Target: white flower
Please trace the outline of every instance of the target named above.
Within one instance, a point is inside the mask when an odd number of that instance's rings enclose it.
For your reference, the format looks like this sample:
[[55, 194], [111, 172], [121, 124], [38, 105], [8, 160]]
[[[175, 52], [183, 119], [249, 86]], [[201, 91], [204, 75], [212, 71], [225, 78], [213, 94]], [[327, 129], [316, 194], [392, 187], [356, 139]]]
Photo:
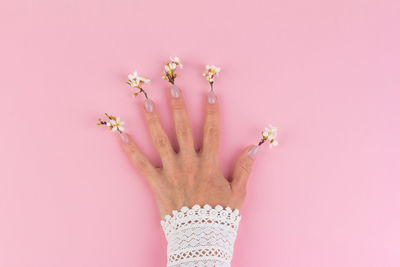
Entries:
[[175, 64], [177, 63], [171, 62], [168, 64], [170, 70], [176, 70], [177, 65]]
[[277, 146], [278, 145], [278, 141], [274, 140], [271, 142], [270, 141], [269, 147], [272, 148], [273, 146]]
[[265, 127], [264, 132], [263, 130], [262, 134], [265, 139], [272, 140], [276, 138], [277, 136], [277, 127], [276, 127], [269, 125], [269, 129], [268, 127]]
[[177, 76], [177, 75], [175, 72], [177, 68], [177, 66], [180, 66], [180, 68], [184, 68], [183, 67], [179, 58], [175, 56], [176, 57], [170, 57], [170, 62], [165, 63], [164, 70], [164, 76], [162, 76], [162, 79], [166, 80], [174, 84], [174, 81]]
[[177, 65], [181, 68], [183, 68], [183, 66], [179, 57], [175, 56], [176, 57], [170, 57], [171, 62], [176, 64]]
[[121, 134], [124, 130], [124, 127], [121, 125], [124, 125], [124, 122], [119, 119], [121, 118], [113, 116], [106, 113], [105, 114], [108, 119], [108, 121], [103, 121], [103, 120], [99, 118], [98, 121], [99, 121], [97, 125], [99, 125], [97, 126], [103, 125], [107, 126], [110, 130], [114, 132], [118, 130]]
[[268, 141], [270, 146], [270, 147], [279, 145], [277, 139], [276, 141], [278, 128], [271, 125], [268, 126], [270, 127], [265, 127], [264, 131], [262, 133], [263, 139]]
[[135, 72], [132, 74], [128, 74], [128, 79], [129, 79], [127, 83], [131, 86], [134, 87], [138, 88], [144, 83], [149, 83], [150, 81], [151, 80], [146, 78], [138, 75], [137, 71], [133, 71]]
[[221, 68], [214, 65], [206, 65], [205, 68], [205, 72], [203, 74], [204, 78], [205, 76], [206, 78], [209, 83], [213, 83], [214, 82], [214, 78], [218, 75], [221, 69]]
[[122, 132], [124, 131], [124, 127], [121, 125], [124, 125], [124, 122], [120, 120], [120, 118], [118, 117], [114, 119], [111, 119], [108, 123], [107, 121], [107, 126], [114, 132], [118, 130], [118, 131]]

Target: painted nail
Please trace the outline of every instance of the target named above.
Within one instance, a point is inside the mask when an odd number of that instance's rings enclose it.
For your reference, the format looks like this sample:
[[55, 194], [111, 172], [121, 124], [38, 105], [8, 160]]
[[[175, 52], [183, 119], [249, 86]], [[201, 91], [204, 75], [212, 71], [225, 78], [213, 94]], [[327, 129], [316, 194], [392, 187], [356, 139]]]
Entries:
[[251, 158], [255, 159], [258, 152], [260, 148], [261, 147], [257, 145], [257, 146], [252, 147], [248, 152], [248, 154]]
[[151, 100], [150, 99], [146, 99], [144, 103], [146, 112], [150, 113], [151, 112], [153, 111], [153, 104]]
[[130, 142], [129, 136], [124, 133], [122, 133], [123, 134], [120, 134], [121, 139], [125, 144], [126, 142], [126, 144]]
[[208, 101], [210, 104], [214, 104], [216, 101], [216, 96], [213, 90], [211, 90], [208, 94]]
[[176, 85], [172, 85], [170, 89], [171, 95], [172, 97], [177, 98], [181, 95], [180, 94], [178, 87]]

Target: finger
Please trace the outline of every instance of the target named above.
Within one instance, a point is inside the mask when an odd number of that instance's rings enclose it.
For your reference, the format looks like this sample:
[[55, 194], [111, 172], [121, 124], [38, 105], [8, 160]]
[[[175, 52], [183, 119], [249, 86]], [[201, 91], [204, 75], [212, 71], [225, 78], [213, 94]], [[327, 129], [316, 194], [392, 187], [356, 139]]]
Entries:
[[122, 145], [125, 152], [137, 170], [152, 184], [154, 180], [158, 173], [156, 169], [151, 163], [148, 159], [140, 150], [136, 144], [128, 134], [124, 133], [123, 132], [120, 136]]
[[234, 165], [232, 179], [231, 183], [233, 191], [240, 194], [245, 194], [247, 185], [248, 179], [249, 178], [254, 161], [256, 155], [260, 147], [258, 146], [251, 145], [246, 147], [238, 157]]
[[220, 138], [220, 116], [219, 105], [216, 97], [213, 91], [210, 91], [207, 97], [206, 105], [205, 110], [205, 120], [204, 125], [203, 136], [202, 153], [208, 154], [210, 153], [215, 155], [219, 154], [218, 153]]
[[170, 142], [168, 137], [163, 128], [160, 120], [154, 105], [150, 99], [147, 99], [144, 104], [145, 114], [146, 121], [153, 141], [153, 143], [160, 156], [163, 166], [166, 166], [171, 159], [175, 153]]
[[170, 89], [169, 97], [173, 116], [175, 124], [175, 128], [180, 151], [184, 153], [187, 152], [191, 153], [195, 151], [192, 130], [189, 118], [187, 112], [183, 97], [182, 92], [176, 85], [172, 85]]

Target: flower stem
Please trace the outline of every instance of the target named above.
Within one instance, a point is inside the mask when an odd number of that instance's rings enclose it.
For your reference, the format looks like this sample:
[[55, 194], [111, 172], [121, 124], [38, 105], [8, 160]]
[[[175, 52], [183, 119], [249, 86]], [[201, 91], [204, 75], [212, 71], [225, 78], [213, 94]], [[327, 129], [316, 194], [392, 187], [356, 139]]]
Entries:
[[258, 146], [262, 145], [265, 141], [265, 139], [262, 139], [258, 144]]
[[165, 75], [168, 77], [169, 82], [173, 85], [174, 85], [174, 78], [169, 75]]
[[148, 95], [147, 95], [146, 91], [141, 88], [139, 88], [142, 93], [144, 94], [146, 99], [148, 99]]

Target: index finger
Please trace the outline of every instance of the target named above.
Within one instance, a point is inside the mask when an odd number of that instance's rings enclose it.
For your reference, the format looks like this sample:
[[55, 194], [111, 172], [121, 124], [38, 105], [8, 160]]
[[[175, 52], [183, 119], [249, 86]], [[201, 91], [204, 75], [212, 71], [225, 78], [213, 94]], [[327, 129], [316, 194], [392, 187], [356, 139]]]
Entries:
[[156, 176], [157, 177], [158, 173], [156, 169], [145, 155], [141, 151], [137, 145], [133, 140], [131, 136], [125, 133], [120, 134], [122, 146], [125, 152], [135, 167], [147, 180], [151, 186], [154, 182]]

